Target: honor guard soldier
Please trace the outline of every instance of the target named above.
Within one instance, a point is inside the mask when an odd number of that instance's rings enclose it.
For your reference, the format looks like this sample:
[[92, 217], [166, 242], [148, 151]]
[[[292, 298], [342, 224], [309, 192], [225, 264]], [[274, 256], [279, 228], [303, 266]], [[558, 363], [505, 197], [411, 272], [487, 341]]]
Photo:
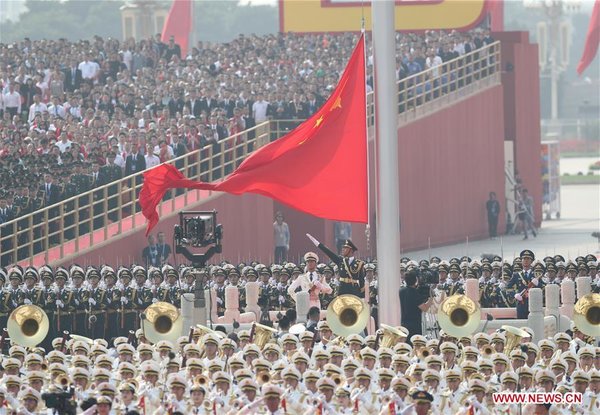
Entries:
[[338, 294], [339, 285], [337, 280], [332, 279], [333, 274], [333, 270], [331, 266], [324, 264], [320, 264], [318, 267], [318, 271], [323, 275], [325, 280], [332, 289], [332, 293], [327, 293], [321, 292], [320, 297], [321, 305], [323, 309], [327, 309], [329, 305]]
[[24, 294], [20, 287], [23, 282], [23, 274], [22, 269], [18, 266], [13, 266], [8, 272], [10, 286], [8, 290], [8, 299], [7, 297], [8, 312], [9, 316], [12, 311], [13, 311], [19, 306], [24, 304]]
[[49, 330], [47, 335], [41, 345], [45, 350], [51, 350], [51, 342], [56, 336], [57, 338], [55, 321], [56, 303], [56, 298], [57, 300], [56, 292], [53, 286], [54, 280], [52, 269], [45, 265], [39, 268], [39, 273], [42, 283], [43, 306], [42, 307], [48, 316], [49, 324]]
[[271, 304], [271, 300], [273, 296], [272, 292], [273, 288], [269, 282], [270, 276], [268, 269], [264, 272], [262, 267], [259, 269], [255, 269], [257, 273], [260, 277], [259, 290], [259, 296], [258, 305], [263, 309], [271, 309], [271, 306], [275, 307], [275, 304]]
[[294, 302], [291, 296], [288, 291], [289, 285], [290, 287], [289, 280], [290, 275], [288, 270], [282, 267], [279, 271], [279, 276], [280, 280], [278, 284], [275, 289], [277, 293], [277, 309], [280, 311], [285, 311], [289, 309], [294, 307]]
[[[7, 327], [7, 322], [9, 313], [8, 304], [8, 297], [9, 293], [4, 287], [6, 282], [7, 276], [4, 269], [0, 267], [0, 328], [4, 328]], [[1, 349], [0, 353], [2, 353]]]
[[135, 307], [137, 295], [137, 290], [132, 285], [132, 275], [130, 269], [121, 266], [117, 273], [117, 278], [122, 286], [121, 291], [119, 317], [120, 315], [120, 322], [119, 331], [121, 336], [127, 337], [130, 330], [134, 330], [136, 322], [137, 314]]
[[[137, 309], [138, 313], [142, 313], [146, 308], [152, 304], [152, 298], [153, 300], [152, 292], [150, 288], [147, 284], [147, 273], [143, 266], [134, 266], [133, 269], [133, 276], [135, 280], [133, 285], [137, 292], [135, 308]], [[139, 321], [137, 318], [135, 324], [136, 330], [139, 326]]]
[[108, 341], [118, 336], [119, 331], [117, 322], [119, 317], [121, 292], [119, 288], [116, 287], [116, 277], [114, 269], [108, 266], [103, 266], [100, 271], [100, 273], [105, 283], [106, 318], [104, 331], [105, 335], [104, 339]]
[[106, 312], [107, 303], [106, 291], [99, 287], [100, 273], [95, 267], [89, 267], [86, 272], [86, 278], [89, 283], [88, 306], [88, 331], [89, 335], [92, 339], [105, 338]]
[[365, 294], [365, 271], [364, 267], [365, 263], [361, 260], [354, 257], [354, 254], [357, 248], [350, 239], [345, 240], [342, 246], [342, 257], [336, 254], [309, 234], [306, 236], [333, 261], [339, 267], [339, 295], [350, 294], [354, 295], [360, 298], [364, 298]]
[[522, 270], [519, 272], [515, 272], [510, 280], [506, 283], [506, 287], [515, 289], [516, 293], [514, 297], [517, 302], [516, 306], [518, 319], [526, 319], [529, 313], [528, 294], [530, 288], [542, 288], [543, 282], [534, 275], [531, 265], [536, 258], [531, 250], [523, 250], [520, 254]]
[[43, 308], [45, 304], [44, 300], [43, 291], [41, 288], [35, 287], [39, 279], [38, 273], [36, 269], [32, 267], [28, 267], [25, 271], [25, 286], [23, 290], [24, 300], [24, 304], [29, 305], [35, 305]]
[[195, 287], [195, 276], [191, 267], [186, 267], [181, 269], [180, 273], [183, 281], [181, 284], [181, 294], [186, 294], [190, 293], [193, 294]]
[[178, 308], [180, 307], [180, 297], [181, 293], [177, 284], [179, 277], [178, 273], [173, 267], [169, 265], [165, 265], [162, 269], [162, 273], [165, 277], [166, 281], [161, 288], [160, 299], [173, 305]]
[[72, 332], [81, 335], [85, 335], [88, 327], [87, 321], [89, 293], [83, 286], [84, 276], [84, 271], [79, 265], [73, 265], [70, 269], [72, 284], [73, 282], [72, 295], [72, 299], [69, 311], [73, 314], [72, 328]]
[[365, 266], [366, 279], [369, 285], [369, 295], [368, 302], [371, 309], [371, 316], [374, 318], [376, 326], [378, 327], [378, 281], [375, 273], [376, 269], [376, 265], [368, 262]]
[[56, 324], [56, 335], [61, 336], [63, 332], [72, 330], [73, 319], [71, 313], [71, 304], [73, 296], [72, 291], [65, 286], [68, 277], [68, 273], [66, 269], [60, 266], [55, 273], [56, 291], [56, 302], [55, 300], [56, 308], [55, 318]]
[[217, 266], [213, 267], [212, 274], [215, 280], [215, 283], [213, 287], [217, 306], [216, 308], [218, 316], [224, 316], [225, 310], [225, 272], [222, 267]]

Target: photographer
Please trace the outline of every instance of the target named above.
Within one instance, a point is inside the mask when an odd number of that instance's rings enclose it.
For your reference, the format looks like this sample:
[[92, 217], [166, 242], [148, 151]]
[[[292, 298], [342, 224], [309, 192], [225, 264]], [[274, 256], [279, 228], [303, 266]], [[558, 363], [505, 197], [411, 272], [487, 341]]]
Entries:
[[401, 312], [401, 325], [409, 330], [408, 341], [410, 345], [410, 338], [416, 334], [422, 334], [422, 312], [426, 312], [432, 304], [432, 299], [422, 293], [418, 286], [418, 270], [414, 269], [406, 273], [405, 280], [406, 286], [400, 289], [399, 293]]

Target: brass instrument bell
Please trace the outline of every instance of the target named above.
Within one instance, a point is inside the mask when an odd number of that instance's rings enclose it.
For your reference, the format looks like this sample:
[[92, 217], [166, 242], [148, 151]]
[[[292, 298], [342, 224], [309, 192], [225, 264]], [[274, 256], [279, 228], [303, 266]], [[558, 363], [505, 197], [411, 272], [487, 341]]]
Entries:
[[277, 333], [277, 330], [267, 326], [255, 322], [254, 327], [254, 337], [253, 341], [258, 347], [262, 349], [266, 345], [273, 335]]
[[506, 340], [504, 348], [504, 353], [508, 356], [522, 341], [522, 339], [530, 337], [529, 333], [519, 328], [511, 326], [503, 325], [500, 330], [504, 330]]
[[16, 308], [10, 315], [7, 322], [7, 331], [12, 342], [25, 347], [34, 347], [43, 341], [49, 330], [49, 320], [47, 315], [42, 308], [34, 305], [23, 305]]
[[574, 307], [573, 316], [573, 320], [576, 327], [583, 333], [594, 338], [600, 336], [600, 294], [592, 293], [584, 296], [578, 300]]
[[399, 329], [382, 323], [380, 325], [380, 329], [381, 337], [379, 345], [380, 347], [391, 348], [400, 341], [401, 338], [406, 338], [407, 334], [403, 332]]
[[367, 325], [370, 315], [369, 308], [365, 301], [358, 297], [350, 294], [345, 294], [336, 297], [329, 305], [327, 311], [327, 321], [333, 333], [339, 336], [347, 336], [351, 334], [357, 334], [363, 331]]
[[458, 338], [472, 335], [480, 324], [480, 308], [475, 302], [465, 295], [456, 294], [446, 298], [440, 305], [437, 316], [439, 324], [442, 330], [452, 336]]
[[166, 302], [156, 302], [145, 309], [144, 313], [146, 318], [142, 320], [142, 327], [144, 336], [152, 343], [156, 343], [163, 340], [168, 340], [175, 344], [177, 340], [182, 334], [183, 319], [179, 310], [174, 306]]

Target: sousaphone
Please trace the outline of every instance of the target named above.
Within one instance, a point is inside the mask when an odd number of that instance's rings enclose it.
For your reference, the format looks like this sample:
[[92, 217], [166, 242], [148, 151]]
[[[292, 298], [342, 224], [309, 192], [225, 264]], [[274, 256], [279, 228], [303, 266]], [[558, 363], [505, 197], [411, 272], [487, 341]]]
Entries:
[[358, 297], [350, 294], [345, 294], [336, 297], [328, 306], [326, 319], [333, 333], [339, 336], [346, 337], [352, 334], [358, 334], [362, 332], [367, 325], [370, 315], [370, 311], [368, 306], [365, 301]]
[[480, 323], [480, 308], [475, 302], [465, 295], [456, 294], [446, 298], [440, 305], [437, 315], [439, 324], [442, 330], [451, 336], [459, 338], [469, 336], [475, 332]]
[[48, 333], [49, 329], [49, 320], [47, 315], [42, 308], [34, 305], [23, 305], [16, 308], [9, 316], [7, 324], [7, 331], [12, 342], [25, 347], [33, 347], [42, 342]]
[[157, 302], [147, 307], [144, 312], [145, 316], [142, 320], [142, 327], [144, 336], [152, 343], [156, 343], [163, 340], [167, 340], [175, 344], [177, 340], [182, 334], [183, 319], [179, 310], [171, 304], [166, 302]]
[[594, 338], [600, 336], [600, 294], [592, 293], [584, 296], [578, 300], [574, 307], [573, 320], [576, 327], [583, 333]]

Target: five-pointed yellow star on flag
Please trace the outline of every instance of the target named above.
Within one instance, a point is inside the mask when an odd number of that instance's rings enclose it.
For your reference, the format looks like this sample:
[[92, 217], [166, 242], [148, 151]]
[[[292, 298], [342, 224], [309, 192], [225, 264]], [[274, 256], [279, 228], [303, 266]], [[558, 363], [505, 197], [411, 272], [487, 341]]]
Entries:
[[342, 108], [341, 102], [341, 98], [342, 97], [338, 96], [330, 108], [329, 112], [330, 111], [334, 111], [333, 110], [338, 108]]
[[319, 127], [321, 123], [322, 123], [324, 118], [322, 114], [316, 121], [314, 126], [313, 128]]

